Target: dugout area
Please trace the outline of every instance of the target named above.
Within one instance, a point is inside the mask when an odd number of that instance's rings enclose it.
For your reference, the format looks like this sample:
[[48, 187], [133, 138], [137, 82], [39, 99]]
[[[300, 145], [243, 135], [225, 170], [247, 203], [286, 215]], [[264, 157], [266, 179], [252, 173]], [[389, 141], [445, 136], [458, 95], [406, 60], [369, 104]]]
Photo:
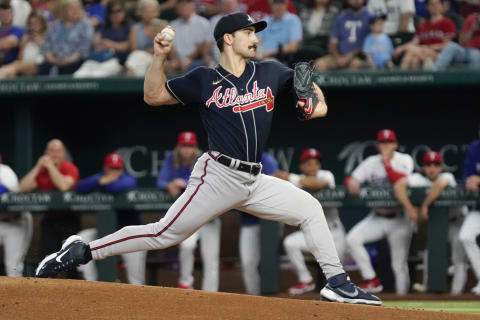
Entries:
[[15, 278], [0, 277], [0, 318], [5, 319], [86, 319], [198, 319], [250, 319], [254, 320], [277, 319], [293, 319], [297, 320], [310, 319], [351, 320], [363, 319], [374, 320], [386, 319], [393, 320], [399, 319], [418, 320], [469, 320], [480, 319], [479, 315], [401, 309], [389, 307], [378, 307], [332, 303], [315, 300], [303, 300], [243, 295], [227, 293], [212, 293], [196, 290], [186, 290], [171, 288], [82, 281], [57, 279]]

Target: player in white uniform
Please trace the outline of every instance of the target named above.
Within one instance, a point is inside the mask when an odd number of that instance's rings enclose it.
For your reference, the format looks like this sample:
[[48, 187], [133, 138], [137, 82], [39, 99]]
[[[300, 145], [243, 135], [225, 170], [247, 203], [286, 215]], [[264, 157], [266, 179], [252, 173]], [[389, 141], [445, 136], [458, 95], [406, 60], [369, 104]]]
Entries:
[[[23, 274], [25, 256], [29, 248], [31, 240], [33, 227], [32, 217], [29, 212], [10, 212], [0, 213], [0, 242], [3, 246], [4, 252], [4, 265], [7, 276], [16, 277], [21, 277]], [[19, 192], [19, 184], [17, 176], [11, 168], [1, 162], [1, 154], [0, 157], [0, 195], [10, 192]]]
[[[411, 220], [417, 224], [421, 220], [428, 220], [428, 208], [440, 194], [443, 189], [447, 187], [454, 187], [457, 185], [453, 174], [449, 172], [443, 172], [443, 161], [440, 153], [433, 151], [428, 151], [423, 158], [423, 167], [424, 175], [416, 173], [401, 179], [394, 185], [395, 195], [404, 206]], [[451, 244], [452, 254], [452, 260], [454, 268], [451, 290], [451, 295], [458, 295], [463, 292], [467, 278], [467, 258], [462, 244], [459, 238], [459, 232], [463, 219], [463, 206], [451, 208], [449, 214], [449, 232], [448, 237]], [[407, 187], [430, 187], [429, 192], [423, 202], [419, 212], [409, 200], [407, 192]], [[424, 286], [426, 283], [427, 275], [425, 267], [424, 276]]]
[[[409, 289], [410, 280], [407, 261], [412, 233], [411, 223], [401, 207], [395, 208], [376, 208], [366, 217], [352, 228], [347, 235], [347, 244], [365, 282], [360, 287], [370, 292], [381, 292], [383, 287], [373, 268], [364, 244], [386, 238], [390, 248], [392, 270], [395, 277], [397, 294], [406, 294]], [[367, 183], [371, 186], [391, 186], [398, 180], [411, 174], [413, 170], [413, 158], [409, 155], [395, 151], [398, 146], [396, 135], [392, 130], [380, 130], [377, 135], [377, 147], [379, 154], [367, 158], [354, 170], [351, 176], [345, 180], [350, 194], [359, 195], [361, 184]]]
[[[470, 290], [475, 294], [480, 296], [480, 249], [477, 242], [477, 239], [480, 234], [480, 211], [477, 205], [471, 208], [470, 207], [470, 212], [467, 216], [461, 228], [459, 237], [463, 244], [469, 260], [478, 282], [476, 286]], [[474, 140], [470, 145], [467, 151], [465, 158], [462, 177], [462, 182], [468, 192], [478, 193], [480, 186], [480, 140]], [[480, 122], [479, 124], [479, 137], [480, 135]]]
[[[298, 187], [310, 191], [317, 191], [326, 188], [335, 188], [335, 180], [331, 171], [321, 169], [322, 154], [317, 150], [312, 148], [304, 150], [300, 158], [300, 168], [302, 173], [301, 175], [290, 173], [288, 176], [288, 180]], [[312, 276], [305, 263], [304, 257], [302, 252], [309, 252], [304, 235], [301, 231], [297, 231], [287, 236], [283, 242], [285, 251], [297, 275], [299, 283], [289, 289], [289, 295], [296, 295], [315, 290], [315, 284]], [[346, 245], [345, 236], [345, 229], [339, 217], [338, 208], [326, 208], [324, 211], [328, 226], [332, 234], [337, 252], [341, 261], [343, 260]]]

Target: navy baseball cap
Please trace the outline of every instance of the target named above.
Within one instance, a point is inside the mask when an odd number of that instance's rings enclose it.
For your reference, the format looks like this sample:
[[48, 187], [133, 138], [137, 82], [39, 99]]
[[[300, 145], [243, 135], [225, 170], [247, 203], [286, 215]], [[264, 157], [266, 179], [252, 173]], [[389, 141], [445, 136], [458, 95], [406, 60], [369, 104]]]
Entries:
[[238, 30], [246, 28], [252, 26], [255, 28], [255, 32], [259, 32], [266, 28], [268, 22], [262, 21], [255, 22], [253, 18], [247, 14], [242, 12], [238, 12], [236, 13], [228, 14], [223, 16], [217, 23], [214, 30], [214, 36], [215, 40], [222, 38], [224, 34], [228, 33], [232, 33]]

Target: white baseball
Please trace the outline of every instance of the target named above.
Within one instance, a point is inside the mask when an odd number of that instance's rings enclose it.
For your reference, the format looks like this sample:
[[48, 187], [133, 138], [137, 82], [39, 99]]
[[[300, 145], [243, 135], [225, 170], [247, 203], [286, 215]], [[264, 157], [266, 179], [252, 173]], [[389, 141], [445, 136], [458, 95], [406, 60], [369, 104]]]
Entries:
[[161, 32], [162, 39], [165, 41], [172, 41], [175, 35], [175, 33], [173, 29], [169, 27], [165, 27]]

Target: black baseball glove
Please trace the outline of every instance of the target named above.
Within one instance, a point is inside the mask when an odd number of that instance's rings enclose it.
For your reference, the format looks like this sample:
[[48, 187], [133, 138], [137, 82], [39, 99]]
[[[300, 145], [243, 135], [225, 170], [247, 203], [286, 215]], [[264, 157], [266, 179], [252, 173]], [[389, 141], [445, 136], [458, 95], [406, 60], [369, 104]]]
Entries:
[[295, 64], [294, 71], [294, 75], [293, 84], [298, 100], [304, 103], [303, 107], [297, 104], [297, 115], [300, 120], [308, 120], [312, 116], [319, 101], [317, 96], [314, 90], [313, 81], [313, 76], [314, 68], [310, 63], [306, 62], [300, 62]]

